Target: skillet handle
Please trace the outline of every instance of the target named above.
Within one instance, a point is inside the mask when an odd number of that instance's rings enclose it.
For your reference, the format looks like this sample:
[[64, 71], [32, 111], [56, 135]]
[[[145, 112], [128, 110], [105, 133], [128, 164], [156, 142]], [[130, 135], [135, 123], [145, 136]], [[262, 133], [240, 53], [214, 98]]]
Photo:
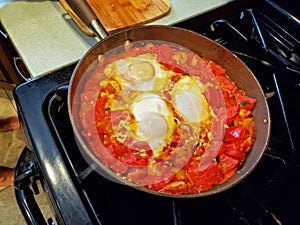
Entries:
[[65, 0], [65, 1], [77, 16], [85, 25], [92, 29], [97, 36], [101, 39], [107, 38], [108, 34], [107, 32], [97, 17], [89, 6], [85, 0]]

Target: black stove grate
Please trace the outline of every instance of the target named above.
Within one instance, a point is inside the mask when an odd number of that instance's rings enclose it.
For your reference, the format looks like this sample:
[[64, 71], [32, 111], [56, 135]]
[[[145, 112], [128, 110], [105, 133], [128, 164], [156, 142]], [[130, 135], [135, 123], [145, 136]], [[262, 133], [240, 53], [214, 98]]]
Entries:
[[[279, 150], [281, 140], [271, 141], [274, 147], [270, 146], [262, 160], [254, 172], [250, 175], [240, 184], [222, 193], [212, 196], [199, 199], [176, 199], [162, 198], [137, 191], [129, 187], [106, 180], [93, 171], [85, 161], [76, 145], [75, 137], [72, 134], [72, 128], [67, 116], [67, 96], [68, 86], [66, 85], [57, 89], [54, 95], [49, 99], [48, 106], [50, 112], [49, 117], [54, 126], [54, 130], [57, 134], [61, 149], [65, 152], [64, 157], [68, 162], [70, 173], [74, 175], [73, 179], [76, 186], [80, 191], [82, 200], [92, 215], [99, 224], [142, 224], [166, 224], [184, 224], [195, 225], [199, 223], [199, 216], [204, 224], [276, 224], [281, 224], [277, 221], [289, 221], [294, 217], [282, 218], [282, 213], [288, 209], [294, 210], [290, 202], [296, 203], [297, 198], [290, 199], [289, 193], [282, 193], [282, 190], [286, 190], [286, 187], [295, 189], [300, 187], [298, 183], [293, 181], [293, 176], [298, 176], [300, 171], [286, 156], [281, 155], [281, 151], [288, 155], [285, 151], [291, 148], [286, 146]], [[277, 210], [281, 208], [285, 210]]]

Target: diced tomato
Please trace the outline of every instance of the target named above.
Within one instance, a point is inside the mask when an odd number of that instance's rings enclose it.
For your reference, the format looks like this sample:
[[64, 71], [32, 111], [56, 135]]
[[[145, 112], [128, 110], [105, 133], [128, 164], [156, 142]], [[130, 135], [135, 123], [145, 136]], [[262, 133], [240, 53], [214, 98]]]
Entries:
[[[186, 192], [190, 194], [193, 193], [193, 190], [191, 190], [187, 184], [189, 183], [182, 181], [174, 181], [168, 184], [160, 190], [158, 191], [162, 193], [175, 194], [184, 194]], [[194, 191], [195, 194], [197, 192], [195, 191]]]
[[174, 52], [169, 45], [165, 44], [163, 44], [157, 47], [157, 49], [158, 52], [157, 53], [158, 56], [163, 59], [166, 60], [172, 59], [172, 56]]
[[167, 70], [170, 70], [174, 72], [182, 75], [186, 74], [184, 70], [182, 69], [184, 68], [180, 68], [180, 65], [176, 65], [176, 64], [174, 65], [163, 62], [159, 62], [160, 64], [164, 66]]
[[[107, 120], [98, 120], [100, 121], [96, 121], [96, 125], [97, 131], [99, 136], [102, 137], [103, 134], [107, 134], [111, 132], [110, 129], [111, 125], [110, 127], [110, 122]], [[94, 126], [94, 123], [89, 124], [92, 126]], [[94, 129], [90, 129], [88, 130], [92, 130]]]
[[112, 153], [114, 157], [119, 159], [120, 158], [126, 156], [130, 153], [130, 151], [129, 147], [122, 144], [117, 141], [116, 140], [114, 144], [113, 142], [113, 148]]
[[119, 174], [123, 174], [127, 171], [128, 167], [127, 165], [121, 162], [117, 159], [112, 156], [111, 151], [112, 153], [112, 148], [104, 148], [100, 145], [95, 143], [92, 145], [92, 149], [94, 153], [102, 162], [107, 168], [110, 168], [115, 172]]
[[240, 162], [242, 162], [244, 159], [246, 155], [245, 154], [245, 153], [237, 149], [236, 148], [234, 145], [230, 144], [226, 146], [226, 152], [225, 150], [224, 154], [233, 158], [239, 161]]
[[227, 146], [223, 141], [220, 147], [218, 152], [217, 157], [223, 154], [227, 149]]
[[216, 76], [225, 76], [226, 70], [212, 61], [210, 61], [209, 60], [208, 65], [212, 70], [212, 71], [215, 75]]
[[238, 103], [241, 107], [242, 108], [247, 110], [251, 110], [254, 106], [257, 100], [253, 98], [248, 97], [244, 95], [245, 96], [240, 96], [236, 97]]
[[152, 151], [151, 148], [147, 142], [143, 141], [134, 141], [131, 146], [132, 149], [139, 150], [143, 150]]
[[129, 180], [135, 183], [141, 183], [144, 178], [148, 175], [148, 174], [147, 170], [148, 171], [147, 167], [141, 167], [137, 168], [135, 167], [133, 168], [128, 172], [127, 177]]
[[232, 126], [228, 128], [227, 128], [225, 132], [224, 142], [227, 143], [232, 143], [241, 140], [245, 138], [245, 133], [246, 135], [245, 129], [241, 126]]
[[217, 76], [216, 79], [218, 82], [221, 88], [227, 91], [232, 92], [236, 89], [236, 85], [226, 77], [224, 76]]
[[108, 99], [106, 95], [101, 97], [100, 96], [98, 97], [95, 108], [95, 115], [96, 119], [104, 117], [102, 116], [105, 115], [106, 110], [105, 107], [102, 106], [105, 106]]
[[205, 90], [205, 96], [209, 105], [214, 109], [214, 108], [222, 106], [224, 103], [222, 99], [223, 97], [221, 92], [220, 89], [216, 88], [217, 87], [208, 86]]
[[144, 157], [141, 157], [138, 153], [136, 154], [129, 153], [127, 154], [123, 154], [125, 155], [121, 156], [120, 160], [124, 163], [129, 166], [147, 166], [149, 157], [148, 156]]
[[130, 146], [132, 144], [133, 140], [133, 138], [129, 136], [128, 135], [122, 143], [122, 144], [126, 146]]
[[[149, 146], [146, 142], [142, 142], [136, 143], [135, 142], [131, 143], [132, 142], [132, 138], [126, 138], [124, 142], [122, 144], [118, 142], [115, 143], [113, 149], [113, 155], [121, 161], [126, 164], [132, 166], [145, 166], [148, 164], [148, 160], [152, 155], [152, 151]], [[129, 141], [127, 140], [130, 139]]]
[[218, 166], [215, 160], [204, 170], [199, 172], [199, 168], [198, 166], [190, 167], [187, 172], [187, 174], [194, 184], [196, 188], [200, 191], [206, 191], [210, 189], [213, 185], [221, 183], [223, 180], [223, 176], [222, 171]]
[[128, 168], [128, 166], [126, 164], [116, 160], [114, 160], [110, 165], [110, 167], [115, 173], [120, 174], [125, 174], [127, 172]]
[[125, 120], [127, 119], [129, 115], [129, 111], [127, 110], [115, 110], [111, 111], [111, 121], [113, 126], [114, 126], [120, 123], [120, 121]]
[[235, 117], [239, 112], [240, 108], [239, 106], [229, 106], [231, 107], [227, 107], [226, 110], [226, 122], [228, 125], [232, 123]]
[[147, 186], [152, 189], [157, 191], [161, 189], [167, 185], [174, 179], [175, 175], [174, 173], [170, 172], [162, 176], [160, 176], [148, 175], [143, 181], [146, 185]]
[[234, 97], [230, 96], [230, 94], [226, 91], [224, 91], [222, 92], [224, 100], [226, 107], [231, 107], [236, 106], [238, 105]]
[[253, 134], [247, 138], [242, 144], [241, 147], [243, 152], [247, 153], [251, 148], [253, 143]]
[[232, 176], [237, 170], [239, 165], [239, 161], [233, 158], [232, 157], [225, 154], [224, 154], [219, 157], [220, 162], [219, 163], [220, 167], [221, 166], [224, 176], [224, 178], [225, 180]]

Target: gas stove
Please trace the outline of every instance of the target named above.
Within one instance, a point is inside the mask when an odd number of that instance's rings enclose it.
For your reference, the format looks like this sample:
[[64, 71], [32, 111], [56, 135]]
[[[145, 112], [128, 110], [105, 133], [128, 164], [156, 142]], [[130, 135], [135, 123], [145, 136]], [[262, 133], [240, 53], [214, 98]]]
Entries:
[[[194, 199], [174, 199], [154, 196], [105, 179], [95, 172], [94, 167], [86, 162], [78, 149], [68, 115], [67, 100], [69, 83], [75, 64], [48, 75], [32, 80], [17, 87], [14, 93], [20, 116], [30, 144], [23, 152], [18, 162], [15, 180], [15, 194], [21, 210], [28, 224], [101, 224], [106, 225], [133, 224], [158, 224], [191, 225], [195, 224], [240, 225], [256, 224], [268, 225], [295, 224], [298, 217], [297, 203], [300, 199], [300, 185], [296, 178], [300, 176], [299, 137], [300, 111], [297, 105], [300, 94], [300, 29], [299, 15], [291, 14], [272, 1], [235, 1], [230, 4], [174, 26], [190, 29], [210, 38], [226, 47], [243, 60], [252, 71], [261, 85], [267, 98], [272, 120], [270, 142], [261, 161], [253, 172], [239, 184], [221, 193]], [[44, 218], [34, 197], [41, 191], [46, 193], [54, 218]], [[41, 182], [43, 188], [38, 188], [37, 181]]]

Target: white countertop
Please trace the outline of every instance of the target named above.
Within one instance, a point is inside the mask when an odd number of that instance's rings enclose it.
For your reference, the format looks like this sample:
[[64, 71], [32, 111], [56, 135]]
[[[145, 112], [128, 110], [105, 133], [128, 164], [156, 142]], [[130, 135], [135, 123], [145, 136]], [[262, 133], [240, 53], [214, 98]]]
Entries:
[[[37, 77], [62, 68], [76, 62], [85, 54], [88, 49], [98, 41], [96, 38], [85, 35], [75, 24], [63, 8], [58, 1], [32, 0], [0, 0], [0, 20], [9, 37], [32, 77]], [[148, 24], [172, 25], [186, 20], [231, 2], [233, 0], [189, 0], [185, 1], [181, 0], [169, 0], [171, 7], [170, 12], [165, 16]]]

